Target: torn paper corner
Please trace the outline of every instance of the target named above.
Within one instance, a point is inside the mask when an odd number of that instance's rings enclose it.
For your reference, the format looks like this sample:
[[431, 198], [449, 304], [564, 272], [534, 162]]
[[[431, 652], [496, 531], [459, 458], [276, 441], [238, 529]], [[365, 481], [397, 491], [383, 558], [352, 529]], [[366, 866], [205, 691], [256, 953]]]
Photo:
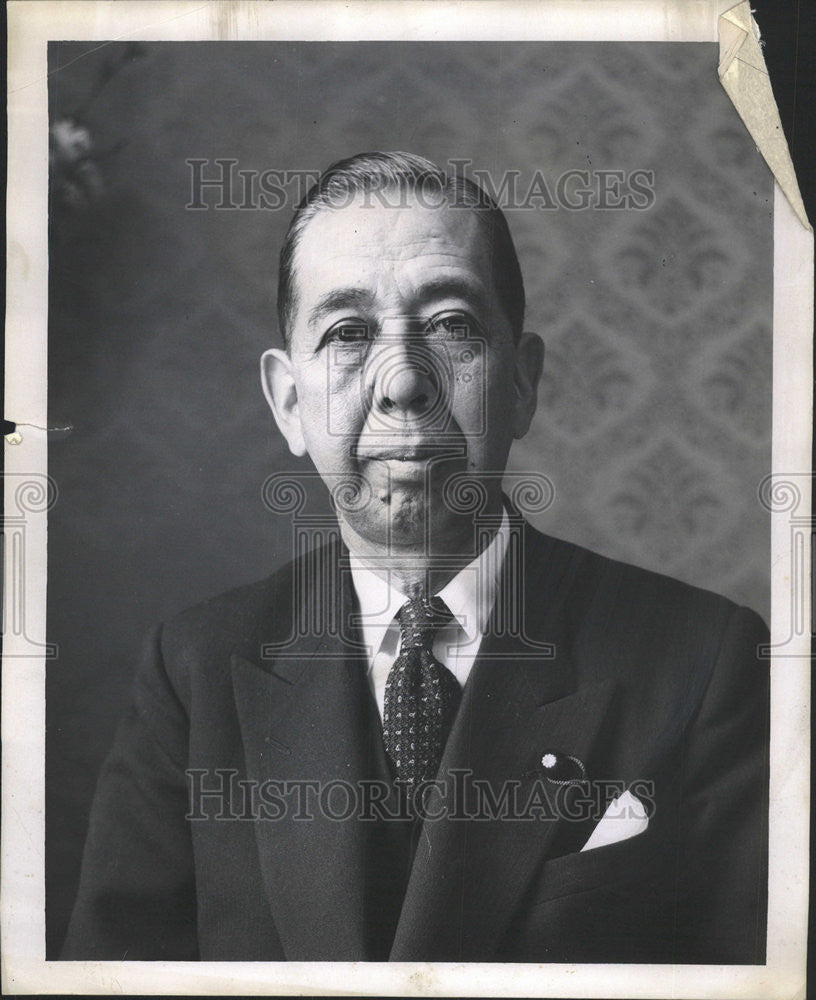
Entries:
[[718, 20], [718, 30], [720, 51], [718, 71], [721, 82], [743, 122], [797, 216], [806, 228], [812, 231], [801, 196], [759, 41], [760, 35], [758, 27], [752, 17], [749, 0], [743, 1], [721, 14]]

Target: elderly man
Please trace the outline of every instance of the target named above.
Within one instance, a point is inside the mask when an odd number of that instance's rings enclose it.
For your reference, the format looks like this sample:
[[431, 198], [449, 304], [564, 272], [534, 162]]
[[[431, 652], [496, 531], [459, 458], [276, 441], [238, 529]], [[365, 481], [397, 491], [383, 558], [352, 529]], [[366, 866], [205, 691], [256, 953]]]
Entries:
[[408, 153], [370, 153], [336, 164], [325, 173], [297, 209], [282, 251], [278, 303], [284, 350], [268, 350], [261, 361], [264, 392], [292, 453], [309, 456], [334, 499], [338, 530], [265, 581], [216, 598], [156, 630], [136, 677], [133, 702], [99, 781], [66, 958], [275, 960], [533, 961], [762, 963], [765, 949], [767, 777], [767, 670], [756, 654], [767, 633], [755, 614], [715, 595], [602, 557], [533, 530], [502, 492], [501, 477], [512, 441], [526, 434], [534, 414], [543, 356], [542, 340], [523, 329], [525, 289], [503, 213], [475, 184]]

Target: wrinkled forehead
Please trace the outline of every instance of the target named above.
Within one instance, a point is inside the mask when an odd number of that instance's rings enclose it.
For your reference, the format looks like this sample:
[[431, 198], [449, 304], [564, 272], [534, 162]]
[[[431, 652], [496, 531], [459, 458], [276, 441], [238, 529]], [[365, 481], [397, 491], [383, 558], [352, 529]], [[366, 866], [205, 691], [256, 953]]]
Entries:
[[342, 207], [325, 207], [317, 211], [301, 232], [294, 258], [295, 294], [297, 307], [301, 307], [336, 286], [349, 287], [360, 286], [375, 292], [395, 285], [408, 290], [442, 273], [465, 275], [482, 287], [492, 283], [490, 222], [472, 208], [464, 206], [423, 204], [416, 196], [405, 192], [387, 191], [356, 196], [353, 202]]

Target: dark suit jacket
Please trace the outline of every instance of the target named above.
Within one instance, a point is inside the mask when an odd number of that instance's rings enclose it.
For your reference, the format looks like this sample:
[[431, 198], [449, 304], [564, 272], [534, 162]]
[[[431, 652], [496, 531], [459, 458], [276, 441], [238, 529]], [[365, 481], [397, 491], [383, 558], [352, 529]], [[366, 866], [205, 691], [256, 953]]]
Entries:
[[[607, 803], [576, 819], [540, 811], [533, 818], [429, 819], [421, 830], [409, 870], [376, 868], [371, 851], [371, 822], [320, 815], [258, 818], [244, 792], [284, 781], [357, 782], [382, 772], [382, 741], [371, 725], [373, 701], [352, 615], [356, 605], [341, 546], [331, 544], [257, 584], [218, 597], [156, 630], [135, 680], [134, 698], [100, 778], [64, 958], [122, 959], [535, 961], [764, 963], [767, 851], [768, 670], [755, 651], [768, 637], [759, 617], [723, 598], [540, 534], [516, 518], [493, 619], [466, 687], [439, 774], [457, 771], [489, 783], [497, 800], [509, 781], [523, 798], [534, 785], [556, 791], [540, 765], [549, 750], [581, 761], [590, 781], [634, 787], [653, 813], [645, 833], [588, 852], [579, 851]], [[371, 944], [385, 881], [395, 887], [396, 903], [384, 950]], [[233, 789], [229, 804], [212, 797], [203, 804], [207, 819], [185, 819], [192, 784]]]

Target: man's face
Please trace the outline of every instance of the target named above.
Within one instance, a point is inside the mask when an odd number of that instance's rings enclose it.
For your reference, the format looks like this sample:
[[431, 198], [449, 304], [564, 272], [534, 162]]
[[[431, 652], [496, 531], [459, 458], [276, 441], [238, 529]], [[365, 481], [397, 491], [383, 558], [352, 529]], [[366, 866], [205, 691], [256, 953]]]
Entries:
[[287, 358], [280, 352], [268, 352], [265, 369], [267, 392], [279, 423], [295, 454], [308, 453], [330, 490], [352, 481], [360, 490], [354, 503], [340, 506], [341, 519], [364, 545], [444, 551], [472, 532], [472, 512], [457, 485], [472, 479], [484, 485], [490, 511], [500, 510], [501, 478], [513, 438], [525, 434], [533, 413], [540, 360], [540, 341], [527, 334], [516, 347], [510, 325], [496, 298], [487, 232], [473, 211], [455, 207], [425, 208], [411, 198], [400, 208], [370, 202], [317, 212], [303, 231], [295, 257], [296, 299]]

